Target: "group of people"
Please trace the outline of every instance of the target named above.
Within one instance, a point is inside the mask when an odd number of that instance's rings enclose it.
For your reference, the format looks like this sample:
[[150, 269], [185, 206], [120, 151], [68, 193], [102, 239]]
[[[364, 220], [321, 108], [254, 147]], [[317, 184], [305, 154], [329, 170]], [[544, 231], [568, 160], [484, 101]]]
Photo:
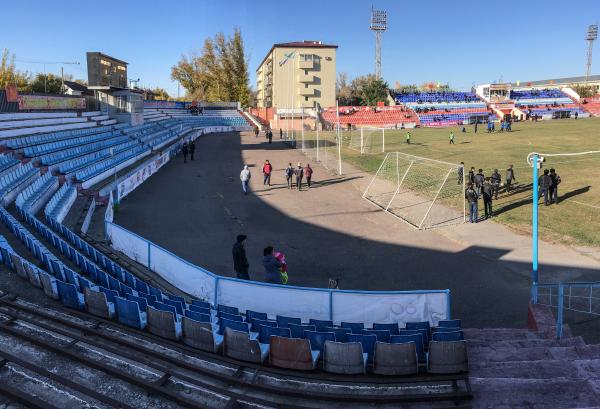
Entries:
[[547, 206], [553, 203], [558, 205], [558, 186], [561, 182], [561, 178], [556, 172], [554, 168], [549, 169], [545, 169], [542, 176], [538, 179], [539, 191], [539, 196], [544, 198], [544, 205]]
[[[475, 174], [475, 168], [472, 166], [468, 173], [467, 180], [467, 187], [465, 191], [465, 195], [469, 208], [469, 221], [476, 224], [478, 220], [478, 202], [480, 198], [483, 200], [485, 216], [486, 219], [493, 217], [492, 201], [498, 199], [498, 194], [503, 181], [498, 169], [494, 169], [492, 175], [486, 177], [481, 168]], [[512, 189], [513, 185], [516, 181], [513, 165], [511, 165], [506, 169], [505, 178], [505, 190], [508, 194]], [[458, 184], [464, 184], [464, 162], [462, 162], [458, 172]]]
[[[273, 135], [271, 128], [267, 128], [265, 131], [265, 136], [268, 141], [269, 145], [270, 144], [272, 143]], [[256, 138], [258, 138], [260, 132], [258, 127], [254, 127], [254, 133]], [[283, 137], [283, 130], [281, 127], [279, 131], [280, 139], [284, 138]]]
[[[311, 186], [312, 178], [314, 171], [310, 164], [307, 164], [303, 167], [300, 161], [295, 169], [290, 162], [284, 172], [288, 189], [294, 189], [294, 178], [296, 184], [295, 188], [300, 191], [304, 180], [306, 181], [306, 185], [310, 190]], [[273, 173], [273, 167], [269, 160], [266, 160], [262, 167], [263, 179], [263, 185], [271, 186], [271, 177]], [[248, 193], [251, 174], [249, 167], [246, 164], [240, 174], [240, 179], [242, 183], [242, 189], [245, 195]]]
[[189, 141], [191, 142], [184, 141], [182, 146], [182, 150], [184, 161], [185, 164], [187, 161], [188, 153], [190, 156], [190, 158], [193, 162], [194, 158], [195, 148], [195, 144], [194, 140]]
[[[272, 246], [268, 246], [263, 249], [263, 265], [265, 272], [265, 282], [276, 284], [287, 284], [288, 280], [287, 267], [285, 256], [282, 252], [275, 251]], [[238, 279], [250, 280], [249, 271], [249, 263], [246, 256], [245, 245], [247, 239], [247, 235], [238, 235], [232, 249], [232, 253], [234, 266], [234, 270]]]

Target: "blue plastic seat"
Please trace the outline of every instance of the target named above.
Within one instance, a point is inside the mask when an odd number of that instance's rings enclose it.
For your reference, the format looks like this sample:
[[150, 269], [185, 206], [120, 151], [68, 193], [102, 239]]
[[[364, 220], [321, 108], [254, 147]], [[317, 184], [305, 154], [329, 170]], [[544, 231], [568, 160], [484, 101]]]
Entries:
[[118, 321], [123, 324], [138, 329], [144, 329], [147, 324], [147, 319], [146, 312], [140, 311], [139, 304], [134, 301], [130, 301], [120, 297], [115, 297], [115, 308]]
[[314, 325], [316, 326], [317, 331], [321, 331], [325, 328], [334, 326], [332, 321], [330, 320], [309, 319], [309, 324]]
[[130, 301], [134, 301], [138, 303], [139, 304], [139, 308], [141, 311], [145, 311], [147, 307], [148, 303], [146, 299], [142, 297], [137, 296], [130, 294], [126, 294], [126, 299]]
[[205, 314], [211, 315], [211, 310], [212, 309], [201, 306], [192, 304], [190, 304], [187, 309], [193, 311], [200, 313]]
[[108, 282], [109, 284], [109, 288], [120, 293], [121, 291], [121, 284], [117, 279], [110, 275], [107, 275]]
[[120, 284], [121, 294], [123, 295], [127, 294], [138, 295], [136, 291], [130, 287], [125, 284], [121, 282]]
[[381, 330], [365, 329], [361, 332], [365, 335], [374, 335], [377, 337], [377, 341], [387, 343], [389, 343], [390, 337], [390, 332], [387, 330]]
[[222, 318], [223, 318], [234, 321], [243, 321], [243, 317], [241, 315], [237, 314], [231, 314], [220, 311], [217, 312], [217, 317]]
[[160, 302], [156, 302], [154, 306], [154, 308], [155, 308], [162, 311], [172, 312], [174, 317], [178, 318], [176, 307], [172, 305]]
[[259, 329], [258, 341], [262, 344], [270, 344], [270, 336], [277, 336], [289, 338], [291, 337], [290, 328], [275, 327], [271, 326], [261, 325]]
[[278, 326], [276, 321], [268, 320], [262, 320], [254, 318], [249, 322], [251, 326], [251, 327], [250, 331], [259, 333], [261, 325], [262, 326], [276, 327]]
[[211, 315], [209, 314], [205, 314], [188, 309], [187, 310], [186, 308], [184, 316], [199, 322], [211, 323]]
[[447, 332], [437, 331], [439, 332], [435, 332], [432, 336], [432, 341], [437, 341], [441, 342], [450, 341], [463, 341], [464, 339], [464, 335], [463, 331], [453, 331]]
[[288, 324], [288, 328], [290, 329], [291, 337], [293, 338], [297, 338], [304, 339], [305, 337], [305, 331], [316, 331], [316, 327], [313, 325], [307, 325], [291, 324], [292, 323]]
[[453, 320], [440, 320], [438, 323], [438, 327], [460, 328], [462, 327], [460, 319], [455, 319]]
[[288, 327], [288, 324], [294, 324], [301, 325], [301, 319], [299, 318], [276, 315], [276, 323], [277, 321], [279, 327], [284, 327], [284, 328]]
[[67, 283], [61, 281], [57, 281], [57, 286], [59, 297], [63, 305], [72, 308], [84, 311], [85, 309], [84, 295], [76, 289], [75, 285]]
[[[171, 305], [175, 307], [177, 314], [182, 315], [183, 315], [184, 307], [181, 303], [180, 301], [168, 299], [166, 298], [162, 300], [164, 304]], [[138, 281], [138, 285], [140, 282], [142, 281]]]
[[201, 300], [192, 299], [192, 303], [191, 305], [209, 309], [211, 308], [211, 304], [208, 302]]
[[248, 310], [246, 311], [246, 316], [245, 318], [246, 322], [251, 322], [252, 319], [256, 319], [265, 321], [268, 320], [268, 315], [265, 313]]
[[372, 329], [375, 330], [388, 330], [391, 336], [392, 335], [399, 335], [399, 328], [398, 323], [373, 323], [373, 325]]
[[65, 267], [63, 270], [65, 275], [66, 281], [67, 283], [75, 285], [75, 286], [78, 291], [81, 291], [80, 285], [78, 280], [77, 277], [79, 275], [70, 269]]
[[341, 322], [341, 327], [350, 329], [352, 333], [361, 334], [363, 329], [364, 329], [364, 325], [365, 324], [361, 323]]
[[311, 346], [311, 350], [316, 351], [323, 351], [325, 341], [335, 341], [335, 333], [331, 332], [307, 331], [305, 331], [305, 336], [309, 341]]
[[114, 304], [114, 298], [120, 296], [120, 294], [116, 291], [100, 286], [99, 287], [99, 291], [100, 291], [106, 294], [106, 299], [107, 297], [108, 302], [113, 302]]
[[137, 281], [136, 279], [136, 288], [138, 292], [142, 292], [146, 294], [149, 294], [149, 289], [147, 284], [143, 281], [138, 279]]
[[347, 334], [347, 342], [361, 342], [363, 349], [363, 353], [368, 353], [368, 360], [372, 362], [375, 344], [377, 341], [377, 337], [374, 335], [354, 334], [350, 333], [352, 334]]
[[424, 343], [422, 334], [418, 333], [408, 335], [392, 335], [390, 338], [390, 343], [403, 343], [414, 342], [416, 347], [416, 351], [420, 362], [426, 362], [426, 356], [424, 348]]
[[338, 342], [347, 342], [347, 335], [351, 333], [351, 329], [349, 328], [324, 327], [324, 332], [333, 332], [335, 335], [335, 341]]
[[234, 330], [249, 333], [249, 324], [242, 321], [234, 321], [227, 319], [223, 318], [219, 318], [219, 329], [218, 333], [223, 334], [225, 328], [230, 328]]
[[233, 307], [224, 305], [218, 305], [217, 307], [217, 311], [223, 312], [229, 314], [235, 315], [239, 315], [239, 310], [237, 307]]

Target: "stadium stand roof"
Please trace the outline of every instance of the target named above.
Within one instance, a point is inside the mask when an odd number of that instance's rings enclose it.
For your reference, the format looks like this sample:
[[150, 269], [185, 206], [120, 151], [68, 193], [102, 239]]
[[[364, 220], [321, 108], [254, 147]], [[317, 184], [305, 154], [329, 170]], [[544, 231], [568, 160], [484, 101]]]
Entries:
[[[516, 87], [548, 85], [558, 85], [576, 83], [585, 82], [586, 78], [583, 76], [578, 76], [576, 77], [568, 77], [552, 79], [541, 80], [531, 81], [521, 81], [517, 84], [516, 82], [511, 83], [511, 86]], [[600, 75], [591, 75], [588, 79], [589, 82], [600, 82]]]

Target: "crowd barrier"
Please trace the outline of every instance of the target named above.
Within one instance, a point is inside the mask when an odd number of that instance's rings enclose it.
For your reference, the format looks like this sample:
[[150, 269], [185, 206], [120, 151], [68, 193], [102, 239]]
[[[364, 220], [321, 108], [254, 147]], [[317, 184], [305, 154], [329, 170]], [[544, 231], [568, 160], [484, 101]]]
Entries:
[[359, 291], [311, 288], [270, 284], [220, 276], [187, 261], [134, 233], [114, 223], [107, 218], [105, 222], [106, 234], [113, 248], [150, 269], [178, 288], [194, 297], [206, 300], [214, 305], [221, 304], [236, 306], [242, 310], [248, 309], [267, 312], [271, 315], [282, 315], [332, 320], [337, 323], [342, 321], [371, 323], [380, 322], [430, 321], [435, 326], [439, 320], [450, 319], [450, 290], [404, 291]]

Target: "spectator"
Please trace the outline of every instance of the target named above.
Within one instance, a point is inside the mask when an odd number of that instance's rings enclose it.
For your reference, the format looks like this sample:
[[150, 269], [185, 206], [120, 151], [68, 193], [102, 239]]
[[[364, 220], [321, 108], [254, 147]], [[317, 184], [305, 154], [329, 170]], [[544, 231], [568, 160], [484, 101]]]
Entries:
[[513, 182], [516, 182], [515, 174], [513, 168], [513, 167], [512, 163], [506, 171], [506, 191], [507, 193], [511, 191], [511, 187]]
[[249, 169], [247, 165], [244, 165], [244, 167], [240, 174], [240, 179], [242, 183], [242, 186], [243, 190], [245, 196], [248, 192], [249, 182], [251, 178], [251, 174]]
[[255, 137], [258, 138], [259, 132], [259, 128], [257, 127], [255, 127], [254, 130]]
[[273, 133], [270, 128], [267, 132], [268, 143], [270, 144], [272, 143]]
[[265, 271], [265, 282], [269, 283], [278, 284], [282, 284], [281, 277], [281, 271], [282, 263], [274, 257], [274, 250], [272, 246], [267, 246], [263, 251], [263, 264]]
[[478, 196], [481, 196], [481, 192], [483, 184], [485, 180], [485, 177], [482, 169], [479, 169], [478, 173], [475, 176], [475, 185]]
[[234, 269], [237, 275], [237, 278], [240, 279], [249, 280], [249, 264], [247, 260], [245, 249], [246, 235], [238, 235], [236, 241], [232, 249], [232, 253], [234, 264]]
[[302, 180], [304, 175], [303, 169], [301, 163], [298, 163], [298, 167], [296, 168], [294, 174], [295, 172], [297, 186], [297, 190], [300, 191], [301, 189]]
[[544, 205], [547, 206], [550, 204], [549, 196], [550, 190], [552, 187], [552, 180], [549, 174], [549, 170], [545, 169], [542, 176], [539, 178], [540, 196], [543, 196], [544, 200]]
[[464, 162], [460, 162], [460, 166], [461, 165], [458, 169], [457, 180], [457, 184], [461, 185], [463, 184], [464, 174]]
[[262, 171], [264, 176], [263, 185], [266, 185], [271, 186], [270, 180], [272, 171], [272, 166], [269, 161], [270, 160], [266, 160], [263, 166]]
[[492, 192], [496, 201], [498, 199], [498, 195], [499, 189], [501, 182], [501, 177], [498, 171], [498, 169], [494, 169], [493, 173], [491, 176], [491, 178]]
[[285, 170], [285, 174], [287, 185], [288, 188], [291, 189], [293, 188], [293, 182], [294, 168], [293, 168], [291, 163], [289, 163], [287, 168]]
[[478, 197], [477, 193], [473, 188], [473, 184], [469, 183], [467, 188], [465, 192], [465, 197], [467, 200], [469, 207], [469, 217], [470, 223], [476, 223], [478, 218]]
[[281, 263], [280, 272], [281, 280], [281, 284], [287, 284], [288, 280], [287, 265], [286, 261], [285, 256], [282, 252], [274, 252], [274, 257]]
[[193, 160], [194, 162], [195, 145], [195, 144], [194, 140], [192, 140], [189, 145], [190, 158], [192, 162]]
[[492, 217], [492, 203], [493, 187], [490, 181], [490, 177], [486, 177], [483, 184], [481, 189], [483, 197], [485, 216], [486, 220], [487, 219]]
[[280, 139], [284, 138], [283, 137], [283, 131], [281, 127], [279, 131]]
[[554, 168], [550, 168], [550, 177], [552, 181], [552, 184], [550, 190], [550, 199], [551, 203], [558, 204], [558, 186], [561, 182], [561, 178], [560, 177], [556, 172]]
[[182, 148], [182, 151], [184, 159], [184, 163], [188, 162], [187, 161], [188, 150], [188, 146], [187, 141], [184, 141]]
[[468, 183], [470, 184], [474, 184], [475, 182], [475, 168], [473, 167], [472, 166], [468, 174]]
[[308, 163], [304, 169], [304, 176], [305, 176], [308, 188], [309, 190], [311, 186], [311, 180], [313, 172], [313, 170]]

